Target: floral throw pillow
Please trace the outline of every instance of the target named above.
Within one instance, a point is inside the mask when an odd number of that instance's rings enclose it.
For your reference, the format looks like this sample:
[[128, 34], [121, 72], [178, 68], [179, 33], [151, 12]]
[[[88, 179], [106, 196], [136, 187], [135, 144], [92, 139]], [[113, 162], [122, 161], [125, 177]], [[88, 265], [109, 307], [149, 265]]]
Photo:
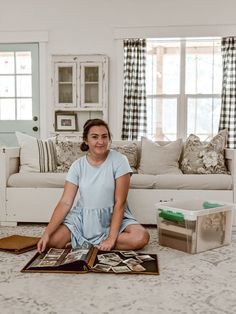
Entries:
[[137, 172], [138, 162], [138, 147], [136, 143], [130, 143], [123, 145], [117, 145], [112, 143], [110, 146], [110, 148], [121, 153], [122, 154], [126, 156], [129, 162], [130, 166], [134, 172], [134, 173]]
[[192, 134], [188, 137], [184, 146], [183, 157], [181, 165], [181, 169], [184, 174], [227, 174], [228, 172], [225, 164], [224, 151], [227, 135], [227, 130], [222, 130], [208, 143], [201, 142], [198, 136]]
[[58, 164], [56, 172], [68, 172], [69, 169], [72, 163], [79, 158], [85, 155], [87, 153], [80, 150], [80, 142], [66, 141], [61, 141], [57, 140], [55, 144], [56, 151], [57, 157], [57, 164]]

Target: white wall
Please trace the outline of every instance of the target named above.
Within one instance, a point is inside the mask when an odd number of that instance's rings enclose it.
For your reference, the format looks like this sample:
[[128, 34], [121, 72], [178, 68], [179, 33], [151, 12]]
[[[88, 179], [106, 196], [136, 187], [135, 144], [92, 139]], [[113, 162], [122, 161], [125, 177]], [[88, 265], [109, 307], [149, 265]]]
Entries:
[[[115, 139], [119, 136], [122, 108], [118, 109], [122, 104], [119, 100], [122, 95], [121, 91], [122, 85], [117, 82], [118, 73], [122, 73], [118, 52], [121, 47], [121, 42], [120, 38], [132, 35], [143, 36], [173, 36], [189, 35], [197, 36], [205, 35], [224, 35], [229, 30], [230, 35], [236, 35], [236, 0], [230, 0], [142, 0], [17, 0], [0, 0], [0, 32], [41, 31], [48, 31], [49, 37], [47, 48], [47, 60], [48, 64], [47, 83], [48, 90], [45, 117], [51, 115], [50, 82], [50, 59], [52, 54], [86, 54], [99, 53], [108, 55], [110, 59], [109, 102], [109, 120]], [[44, 124], [45, 132], [49, 130], [50, 119]]]

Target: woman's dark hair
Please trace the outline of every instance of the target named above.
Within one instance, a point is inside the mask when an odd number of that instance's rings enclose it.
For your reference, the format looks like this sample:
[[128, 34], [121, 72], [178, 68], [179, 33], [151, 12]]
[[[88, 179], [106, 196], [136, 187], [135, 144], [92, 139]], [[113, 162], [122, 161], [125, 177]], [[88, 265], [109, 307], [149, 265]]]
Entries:
[[87, 139], [90, 128], [94, 126], [103, 126], [107, 129], [109, 140], [111, 140], [111, 133], [109, 127], [107, 123], [101, 119], [90, 119], [86, 121], [83, 127], [83, 142], [81, 143], [80, 148], [83, 151], [88, 151], [89, 149], [89, 147], [85, 142]]

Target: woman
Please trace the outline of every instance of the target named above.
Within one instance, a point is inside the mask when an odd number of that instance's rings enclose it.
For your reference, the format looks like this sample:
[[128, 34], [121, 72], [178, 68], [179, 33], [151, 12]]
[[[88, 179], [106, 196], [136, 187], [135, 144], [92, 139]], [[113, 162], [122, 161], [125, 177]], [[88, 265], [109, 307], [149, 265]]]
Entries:
[[[111, 134], [108, 126], [103, 120], [97, 119], [90, 119], [84, 124], [83, 139], [80, 150], [87, 151], [87, 154], [73, 163], [68, 172], [62, 196], [54, 211], [50, 221], [42, 237], [38, 243], [37, 249], [40, 252], [44, 251], [46, 247], [51, 247], [62, 248], [68, 246], [71, 242], [72, 248], [87, 248], [92, 245], [96, 245], [101, 250], [107, 251], [115, 248], [121, 250], [128, 250], [139, 249], [145, 246], [149, 240], [149, 234], [135, 219], [132, 215], [128, 207], [126, 200], [129, 188], [131, 169], [126, 157], [118, 152], [109, 149], [109, 145], [111, 141]], [[80, 197], [76, 206], [71, 209], [79, 187]]]

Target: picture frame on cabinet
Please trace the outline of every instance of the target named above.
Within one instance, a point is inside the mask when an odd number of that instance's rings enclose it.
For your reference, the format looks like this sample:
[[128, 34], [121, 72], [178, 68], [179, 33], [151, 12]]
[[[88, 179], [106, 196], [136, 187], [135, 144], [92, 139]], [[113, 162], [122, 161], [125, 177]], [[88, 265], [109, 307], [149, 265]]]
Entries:
[[69, 111], [56, 111], [55, 114], [55, 131], [76, 131], [78, 130], [78, 126], [77, 115], [75, 112]]

